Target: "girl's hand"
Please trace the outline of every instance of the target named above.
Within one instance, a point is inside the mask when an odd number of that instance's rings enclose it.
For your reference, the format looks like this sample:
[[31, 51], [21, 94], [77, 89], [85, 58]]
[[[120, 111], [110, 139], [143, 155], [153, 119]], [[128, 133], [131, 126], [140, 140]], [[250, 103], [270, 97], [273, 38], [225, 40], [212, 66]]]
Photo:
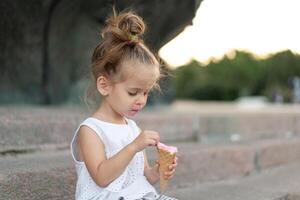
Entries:
[[158, 144], [160, 137], [159, 139], [159, 134], [157, 132], [148, 130], [143, 130], [139, 135], [131, 144], [132, 145], [133, 145], [137, 153], [138, 152], [143, 150], [148, 146], [154, 146]]
[[[169, 166], [168, 171], [165, 172], [164, 177], [167, 181], [168, 180], [174, 177], [174, 174], [176, 170], [177, 165], [177, 161], [178, 159], [179, 158], [175, 157], [173, 163], [170, 165]], [[158, 161], [157, 162], [158, 164]]]

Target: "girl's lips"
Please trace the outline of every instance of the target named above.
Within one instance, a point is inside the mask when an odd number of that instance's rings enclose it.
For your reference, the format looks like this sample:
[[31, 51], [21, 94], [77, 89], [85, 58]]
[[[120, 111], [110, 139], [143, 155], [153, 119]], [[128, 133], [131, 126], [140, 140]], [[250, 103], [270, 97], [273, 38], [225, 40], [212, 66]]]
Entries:
[[130, 110], [136, 112], [137, 112], [141, 110], [141, 108], [139, 107], [134, 107]]
[[140, 109], [132, 109], [128, 112], [131, 113], [128, 115], [132, 115], [132, 116], [136, 114], [138, 112], [139, 112]]

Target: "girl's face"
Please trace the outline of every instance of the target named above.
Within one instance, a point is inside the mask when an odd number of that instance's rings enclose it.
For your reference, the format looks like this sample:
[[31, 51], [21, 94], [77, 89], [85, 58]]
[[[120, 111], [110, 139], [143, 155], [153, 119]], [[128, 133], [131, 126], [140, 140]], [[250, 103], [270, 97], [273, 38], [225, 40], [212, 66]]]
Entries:
[[149, 92], [155, 84], [159, 76], [159, 66], [151, 66], [132, 61], [123, 61], [121, 68], [124, 69], [121, 73], [124, 73], [125, 77], [123, 81], [114, 84], [110, 86], [109, 94], [106, 98], [107, 102], [110, 106], [113, 111], [117, 114], [121, 116], [132, 117], [142, 109], [146, 104]]

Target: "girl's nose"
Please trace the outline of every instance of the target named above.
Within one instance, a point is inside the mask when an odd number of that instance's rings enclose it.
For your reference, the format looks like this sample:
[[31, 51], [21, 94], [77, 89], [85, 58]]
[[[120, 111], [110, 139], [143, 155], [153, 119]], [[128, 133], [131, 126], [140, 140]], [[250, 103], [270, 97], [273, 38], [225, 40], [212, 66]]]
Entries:
[[136, 103], [139, 105], [144, 105], [145, 104], [147, 100], [147, 96], [145, 95], [140, 95]]

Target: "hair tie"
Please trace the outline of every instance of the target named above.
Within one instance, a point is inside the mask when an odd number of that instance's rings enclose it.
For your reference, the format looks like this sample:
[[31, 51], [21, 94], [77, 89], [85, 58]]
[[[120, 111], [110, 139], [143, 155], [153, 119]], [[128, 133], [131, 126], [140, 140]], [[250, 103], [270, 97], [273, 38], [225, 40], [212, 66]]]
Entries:
[[129, 40], [132, 42], [138, 41], [138, 39], [137, 35], [131, 34], [129, 34]]

